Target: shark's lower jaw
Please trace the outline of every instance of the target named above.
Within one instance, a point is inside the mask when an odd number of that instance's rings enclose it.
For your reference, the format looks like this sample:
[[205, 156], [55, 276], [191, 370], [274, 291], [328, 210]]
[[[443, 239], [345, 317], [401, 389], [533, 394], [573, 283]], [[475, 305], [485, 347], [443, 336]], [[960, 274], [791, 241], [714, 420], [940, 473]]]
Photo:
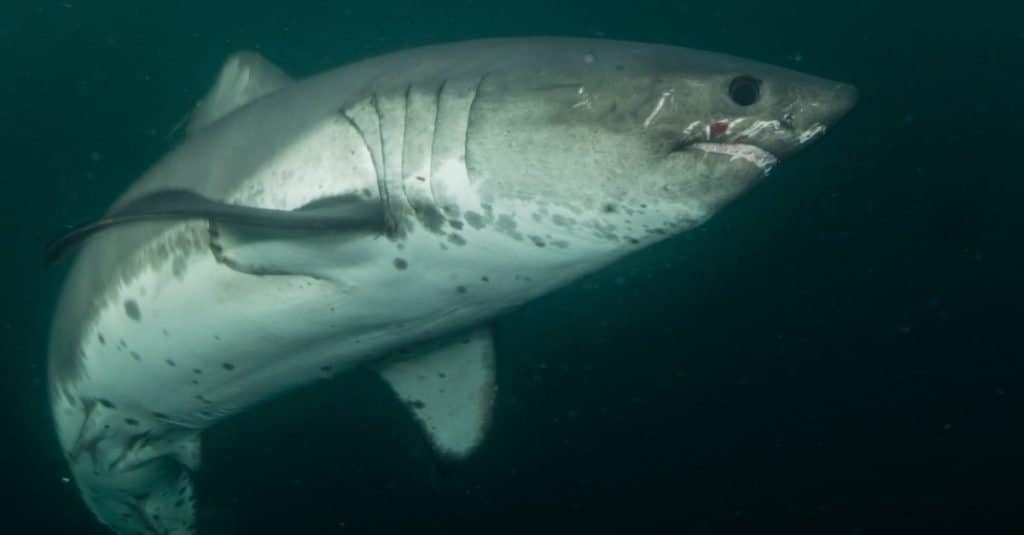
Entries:
[[690, 144], [688, 148], [708, 153], [725, 155], [730, 156], [730, 159], [747, 161], [762, 170], [763, 174], [768, 174], [778, 162], [778, 158], [770, 152], [754, 145], [741, 143], [730, 143], [699, 142]]

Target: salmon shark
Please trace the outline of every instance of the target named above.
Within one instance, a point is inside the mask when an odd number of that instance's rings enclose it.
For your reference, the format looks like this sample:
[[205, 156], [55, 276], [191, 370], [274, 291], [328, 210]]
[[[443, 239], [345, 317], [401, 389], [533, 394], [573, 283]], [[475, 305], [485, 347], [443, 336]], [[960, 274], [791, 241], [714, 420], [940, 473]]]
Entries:
[[469, 455], [485, 436], [495, 395], [495, 348], [490, 326], [501, 314], [659, 241], [696, 227], [761, 180], [776, 164], [825, 134], [856, 103], [852, 86], [729, 56], [662, 45], [602, 40], [534, 38], [471, 41], [400, 51], [296, 80], [252, 51], [228, 58], [211, 90], [192, 112], [184, 139], [127, 190], [103, 217], [70, 231], [47, 250], [52, 260], [76, 254], [56, 308], [48, 353], [50, 394], [57, 435], [83, 499], [99, 521], [118, 534], [195, 534], [195, 501], [190, 474], [200, 468], [200, 432], [225, 418], [298, 387], [360, 367], [374, 368], [410, 410], [439, 454], [455, 460]]

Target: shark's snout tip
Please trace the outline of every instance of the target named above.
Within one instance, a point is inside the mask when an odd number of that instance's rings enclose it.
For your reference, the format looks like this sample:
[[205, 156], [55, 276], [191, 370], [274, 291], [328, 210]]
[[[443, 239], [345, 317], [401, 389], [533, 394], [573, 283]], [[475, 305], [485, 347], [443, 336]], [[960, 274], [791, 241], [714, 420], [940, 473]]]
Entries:
[[840, 84], [837, 90], [836, 100], [839, 104], [840, 111], [837, 118], [841, 118], [844, 116], [855, 107], [859, 100], [859, 91], [854, 85], [848, 84]]

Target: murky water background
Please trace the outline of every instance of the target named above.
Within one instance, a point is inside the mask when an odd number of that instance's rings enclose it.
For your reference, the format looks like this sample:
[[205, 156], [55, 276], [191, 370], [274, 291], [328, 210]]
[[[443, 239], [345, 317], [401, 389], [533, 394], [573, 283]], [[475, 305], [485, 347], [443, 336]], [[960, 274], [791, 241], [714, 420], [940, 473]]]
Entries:
[[440, 465], [398, 402], [370, 374], [354, 374], [255, 409], [207, 433], [198, 488], [206, 534], [572, 532], [727, 533], [1006, 533], [1019, 520], [1024, 359], [1021, 350], [1023, 183], [1020, 150], [1024, 10], [1012, 2], [622, 1], [241, 2], [5, 1], [0, 8], [0, 204], [5, 305], [0, 320], [0, 354], [3, 358], [4, 533], [102, 533], [70, 484], [50, 424], [45, 395], [44, 337], [63, 269], [43, 269], [41, 247], [64, 227], [99, 214], [123, 188], [169, 147], [172, 129], [208, 87], [225, 55], [239, 48], [256, 48], [296, 76], [406, 46], [477, 37], [556, 34], [654, 41], [734, 53], [853, 83], [862, 91], [859, 108], [817, 146], [782, 166], [763, 185], [701, 229], [652, 249], [497, 322], [500, 388], [493, 431], [480, 453], [462, 465]]

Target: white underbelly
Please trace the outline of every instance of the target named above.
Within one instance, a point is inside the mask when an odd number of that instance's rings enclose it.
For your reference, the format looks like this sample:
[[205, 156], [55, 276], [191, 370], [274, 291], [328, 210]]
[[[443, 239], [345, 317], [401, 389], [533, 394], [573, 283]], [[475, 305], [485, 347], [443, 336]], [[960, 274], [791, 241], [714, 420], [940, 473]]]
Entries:
[[191, 427], [205, 427], [224, 416], [308, 382], [335, 375], [361, 363], [415, 343], [480, 323], [573, 277], [573, 273], [555, 274], [531, 271], [528, 263], [513, 262], [516, 247], [523, 247], [520, 260], [537, 247], [530, 243], [510, 244], [506, 237], [495, 237], [495, 247], [486, 247], [487, 237], [476, 235], [477, 247], [441, 246], [445, 238], [422, 231], [398, 244], [384, 238], [364, 238], [359, 262], [339, 265], [329, 279], [292, 275], [254, 275], [237, 272], [201, 251], [188, 258], [186, 266], [167, 261], [108, 291], [105, 306], [83, 332], [83, 380], [76, 386], [79, 397], [110, 400], [123, 410], [158, 415], [172, 422]]

